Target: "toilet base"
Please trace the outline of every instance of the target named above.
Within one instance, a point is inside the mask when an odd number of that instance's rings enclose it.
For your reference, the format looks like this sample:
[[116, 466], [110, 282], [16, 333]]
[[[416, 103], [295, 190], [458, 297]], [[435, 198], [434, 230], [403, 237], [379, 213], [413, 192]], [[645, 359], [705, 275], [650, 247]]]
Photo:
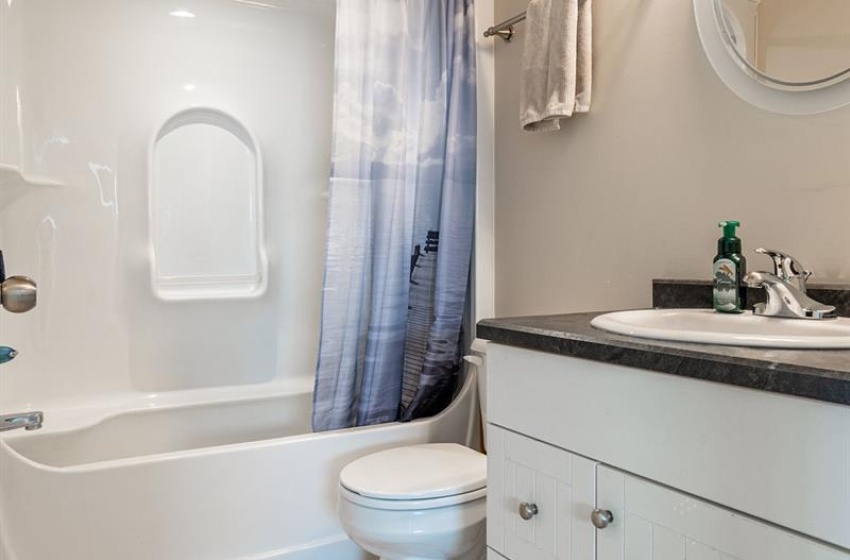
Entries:
[[481, 542], [476, 544], [471, 550], [461, 556], [448, 559], [437, 559], [433, 557], [405, 556], [384, 556], [379, 558], [379, 560], [486, 560], [486, 549], [485, 538], [482, 537]]
[[367, 507], [353, 503], [345, 498], [349, 493], [342, 488], [338, 505], [339, 516], [343, 528], [351, 539], [364, 550], [383, 560], [484, 560], [486, 555], [486, 498], [482, 497], [460, 504], [432, 509], [406, 510], [390, 510]]

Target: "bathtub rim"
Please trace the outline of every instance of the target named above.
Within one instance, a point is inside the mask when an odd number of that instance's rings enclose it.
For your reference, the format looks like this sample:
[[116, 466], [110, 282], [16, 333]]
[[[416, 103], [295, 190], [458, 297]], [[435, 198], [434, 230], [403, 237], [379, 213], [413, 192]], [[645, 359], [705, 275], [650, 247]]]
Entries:
[[[468, 367], [463, 383], [448, 406], [437, 415], [404, 423], [396, 422], [366, 426], [360, 426], [322, 432], [310, 432], [277, 438], [256, 441], [227, 444], [95, 462], [61, 467], [44, 464], [29, 458], [19, 452], [12, 446], [16, 440], [26, 438], [28, 434], [0, 435], [0, 452], [42, 473], [66, 474], [89, 473], [115, 469], [135, 467], [142, 465], [175, 461], [183, 459], [213, 456], [249, 449], [261, 449], [286, 443], [294, 443], [308, 439], [327, 439], [341, 437], [346, 434], [357, 433], [367, 430], [378, 431], [397, 429], [403, 426], [422, 427], [439, 423], [463, 406], [468, 406], [469, 419], [466, 437], [467, 443], [471, 440], [475, 417], [478, 413], [477, 384], [476, 370]], [[124, 410], [101, 416], [95, 422], [65, 430], [60, 429], [50, 433], [59, 434], [94, 428], [101, 423], [120, 415], [143, 412], [153, 410], [157, 411], [198, 407], [233, 402], [247, 402], [278, 398], [282, 396], [300, 393], [290, 392], [274, 395], [266, 395], [227, 400], [218, 400], [180, 405], [154, 406]]]
[[[138, 410], [159, 409], [196, 404], [209, 404], [251, 400], [259, 398], [274, 397], [313, 392], [314, 378], [310, 376], [299, 376], [253, 384], [196, 388], [157, 392], [121, 391], [74, 399], [61, 399], [38, 402], [31, 401], [24, 404], [2, 404], [4, 412], [14, 409], [23, 412], [39, 410], [45, 413], [46, 422], [40, 433], [50, 433], [94, 425], [102, 419], [122, 413]], [[13, 439], [22, 436], [19, 432], [0, 433], [0, 442], [5, 438]]]
[[[14, 453], [38, 465], [53, 468], [73, 468], [88, 465], [115, 463], [127, 459], [135, 459], [145, 457], [157, 457], [178, 454], [188, 451], [263, 442], [264, 439], [204, 446], [145, 454], [132, 457], [100, 460], [64, 466], [59, 466], [42, 462], [30, 457], [16, 447], [17, 442], [28, 443], [33, 439], [38, 439], [42, 437], [67, 436], [71, 437], [90, 430], [96, 430], [108, 423], [122, 419], [137, 417], [142, 418], [147, 415], [172, 411], [190, 411], [221, 406], [263, 404], [290, 398], [307, 399], [311, 398], [311, 393], [306, 391], [301, 392], [292, 391], [239, 397], [227, 400], [197, 401], [180, 404], [173, 403], [168, 405], [138, 406], [112, 412], [98, 417], [88, 424], [70, 427], [61, 427], [46, 431], [41, 430], [29, 434], [25, 431], [10, 434], [4, 439], [0, 439], [4, 444], [9, 446]], [[301, 432], [273, 439], [281, 439], [298, 436], [305, 432]]]

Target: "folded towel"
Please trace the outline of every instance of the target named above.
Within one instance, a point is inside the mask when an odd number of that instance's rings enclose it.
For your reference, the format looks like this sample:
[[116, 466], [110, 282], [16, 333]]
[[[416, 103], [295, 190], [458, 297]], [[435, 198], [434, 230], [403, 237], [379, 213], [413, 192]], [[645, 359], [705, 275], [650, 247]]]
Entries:
[[591, 0], [531, 0], [527, 11], [520, 94], [520, 122], [525, 131], [551, 131], [560, 129], [560, 119], [567, 118], [578, 112], [586, 112], [590, 109], [592, 74], [592, 29]]

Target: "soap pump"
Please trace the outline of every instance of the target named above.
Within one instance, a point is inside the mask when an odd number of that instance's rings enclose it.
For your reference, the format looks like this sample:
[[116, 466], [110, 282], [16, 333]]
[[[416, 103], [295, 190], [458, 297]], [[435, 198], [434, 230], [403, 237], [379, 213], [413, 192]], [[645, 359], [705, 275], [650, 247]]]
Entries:
[[746, 260], [742, 254], [742, 246], [741, 241], [736, 235], [736, 228], [740, 226], [740, 221], [723, 221], [718, 224], [723, 230], [723, 236], [717, 241], [717, 254], [713, 262], [713, 303], [716, 311], [726, 313], [743, 313], [746, 302], [746, 287], [742, 280], [746, 273]]

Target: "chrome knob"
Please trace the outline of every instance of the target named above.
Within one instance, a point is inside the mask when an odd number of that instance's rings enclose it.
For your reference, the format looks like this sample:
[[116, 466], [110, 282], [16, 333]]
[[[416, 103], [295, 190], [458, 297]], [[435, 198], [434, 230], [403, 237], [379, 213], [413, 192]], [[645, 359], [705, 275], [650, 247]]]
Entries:
[[14, 313], [20, 313], [28, 311], [35, 307], [36, 303], [37, 290], [36, 283], [31, 279], [25, 276], [13, 276], [8, 278], [0, 284], [0, 304], [7, 310]]
[[609, 526], [613, 521], [614, 517], [611, 511], [607, 510], [598, 509], [594, 509], [591, 514], [591, 520], [594, 526], [599, 529], [603, 529]]
[[519, 513], [520, 517], [524, 520], [529, 520], [533, 518], [538, 512], [538, 507], [535, 505], [537, 504], [522, 502], [519, 507]]

